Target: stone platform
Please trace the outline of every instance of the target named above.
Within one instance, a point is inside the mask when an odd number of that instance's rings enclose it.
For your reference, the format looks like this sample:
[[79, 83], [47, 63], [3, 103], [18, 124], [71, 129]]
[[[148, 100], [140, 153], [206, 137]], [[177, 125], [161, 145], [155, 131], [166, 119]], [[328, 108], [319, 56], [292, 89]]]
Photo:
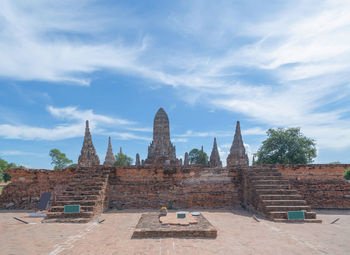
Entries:
[[142, 214], [140, 219], [133, 233], [132, 238], [160, 238], [164, 237], [187, 238], [217, 238], [217, 231], [211, 223], [202, 215], [196, 216], [197, 224], [182, 225], [178, 225], [162, 224], [159, 219], [159, 213], [149, 213], [145, 214]]

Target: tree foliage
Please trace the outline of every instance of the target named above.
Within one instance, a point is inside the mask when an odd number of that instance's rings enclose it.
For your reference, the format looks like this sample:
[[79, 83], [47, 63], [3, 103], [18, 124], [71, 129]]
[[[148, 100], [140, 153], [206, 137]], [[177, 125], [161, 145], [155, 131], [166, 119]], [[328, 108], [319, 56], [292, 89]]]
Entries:
[[344, 174], [344, 179], [349, 180], [350, 180], [350, 169], [349, 169], [345, 171]]
[[23, 168], [23, 166], [19, 166], [14, 163], [9, 163], [6, 161], [0, 158], [0, 182], [5, 181], [3, 182], [7, 182], [10, 181], [11, 177], [9, 174], [4, 172], [5, 169], [12, 168]]
[[67, 166], [69, 166], [67, 165], [73, 162], [73, 161], [67, 158], [65, 154], [65, 153], [60, 152], [58, 149], [52, 149], [49, 154], [52, 159], [51, 164], [52, 165], [54, 165], [54, 170], [58, 170], [63, 168]]
[[268, 137], [263, 143], [256, 154], [257, 158], [256, 164], [304, 164], [311, 163], [317, 154], [316, 146], [314, 140], [306, 137], [300, 132], [300, 128], [280, 128], [276, 129], [270, 129], [266, 132]]
[[189, 160], [191, 164], [196, 164], [209, 165], [208, 156], [204, 151], [195, 148], [191, 150], [189, 154]]
[[116, 155], [114, 156], [116, 156], [116, 160], [114, 164], [116, 166], [130, 166], [132, 164], [133, 160], [132, 158], [127, 156], [128, 155], [121, 153], [123, 152], [121, 152]]

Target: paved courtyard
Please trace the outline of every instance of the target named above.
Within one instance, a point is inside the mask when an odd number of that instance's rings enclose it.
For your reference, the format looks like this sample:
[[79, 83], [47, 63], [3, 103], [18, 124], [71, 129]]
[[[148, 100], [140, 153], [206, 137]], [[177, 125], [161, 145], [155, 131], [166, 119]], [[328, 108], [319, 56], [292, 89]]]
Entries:
[[[91, 222], [87, 224], [40, 224], [40, 218], [28, 218], [29, 211], [0, 211], [0, 254], [13, 255], [61, 254], [78, 255], [92, 254], [96, 255], [113, 254], [189, 254], [193, 255], [198, 254], [202, 255], [209, 254], [266, 254], [270, 255], [277, 254], [303, 254], [307, 255], [314, 254], [350, 254], [350, 210], [327, 210], [317, 211], [318, 217], [323, 220], [323, 224], [297, 224], [275, 223], [264, 220], [258, 222], [253, 219], [252, 215], [243, 210], [201, 211], [204, 215], [218, 230], [218, 237], [214, 239], [178, 239], [174, 238], [154, 239], [131, 239], [133, 231], [143, 211], [122, 210], [124, 211], [111, 211], [100, 216], [99, 220], [106, 219], [102, 224]], [[24, 224], [13, 219], [13, 216], [30, 222], [30, 224]], [[337, 218], [341, 219], [335, 224], [329, 223]]]

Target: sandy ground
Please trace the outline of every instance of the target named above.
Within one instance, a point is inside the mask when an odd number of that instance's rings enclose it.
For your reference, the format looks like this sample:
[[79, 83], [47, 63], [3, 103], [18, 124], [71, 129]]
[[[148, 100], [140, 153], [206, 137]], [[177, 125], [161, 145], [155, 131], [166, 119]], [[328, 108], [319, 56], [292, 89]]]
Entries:
[[[133, 229], [136, 225], [142, 212], [136, 211], [122, 210], [124, 211], [111, 211], [100, 216], [100, 220], [105, 219], [104, 223], [91, 222], [87, 224], [40, 224], [41, 219], [29, 218], [26, 211], [0, 211], [0, 254], [8, 255], [57, 254], [81, 255], [90, 254], [98, 255], [111, 254], [179, 254], [184, 255], [189, 254], [193, 255], [220, 254], [265, 254], [269, 255], [280, 254], [286, 255], [291, 254], [330, 254], [335, 255], [350, 254], [350, 211], [334, 210], [330, 211], [326, 210], [318, 211], [318, 218], [324, 220], [322, 224], [313, 223], [306, 224], [276, 223], [265, 220], [257, 222], [245, 210], [207, 211], [202, 211], [203, 215], [218, 229], [218, 237], [214, 239], [177, 239], [173, 238], [155, 239], [131, 239]], [[13, 219], [14, 216], [29, 222], [31, 224], [24, 224]], [[329, 223], [337, 218], [341, 218], [336, 224]]]

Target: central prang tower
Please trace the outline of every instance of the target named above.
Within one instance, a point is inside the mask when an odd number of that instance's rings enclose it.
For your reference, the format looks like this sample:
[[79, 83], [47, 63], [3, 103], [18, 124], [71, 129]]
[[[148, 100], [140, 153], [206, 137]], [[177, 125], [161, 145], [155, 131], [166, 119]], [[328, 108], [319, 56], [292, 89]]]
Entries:
[[171, 142], [170, 137], [169, 119], [166, 113], [162, 107], [157, 112], [154, 119], [153, 134], [153, 140], [148, 149], [148, 156], [144, 163], [147, 164], [157, 164], [174, 165], [178, 165], [179, 161], [176, 157], [176, 149]]

